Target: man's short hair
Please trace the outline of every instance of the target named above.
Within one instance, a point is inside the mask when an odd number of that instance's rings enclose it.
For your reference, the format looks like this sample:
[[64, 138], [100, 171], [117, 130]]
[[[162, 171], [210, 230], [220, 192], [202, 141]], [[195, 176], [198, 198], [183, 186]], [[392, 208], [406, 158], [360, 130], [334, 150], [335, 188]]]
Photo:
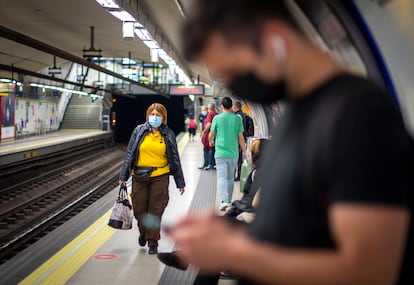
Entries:
[[208, 105], [208, 109], [211, 110], [215, 110], [216, 106], [215, 107], [215, 103], [209, 103]]
[[223, 98], [221, 103], [224, 108], [224, 109], [228, 110], [232, 108], [233, 103], [231, 98], [229, 97], [225, 97]]
[[234, 105], [237, 109], [241, 109], [242, 106], [240, 101], [236, 101], [235, 100]]
[[297, 23], [283, 0], [263, 0], [259, 1], [253, 0], [194, 0], [191, 7], [188, 12], [181, 31], [183, 53], [187, 60], [193, 61], [203, 52], [210, 35], [215, 32], [222, 34], [230, 43], [244, 43], [250, 45], [259, 50], [260, 46], [261, 29], [264, 23], [269, 20], [276, 20], [282, 22], [298, 32], [302, 33]]

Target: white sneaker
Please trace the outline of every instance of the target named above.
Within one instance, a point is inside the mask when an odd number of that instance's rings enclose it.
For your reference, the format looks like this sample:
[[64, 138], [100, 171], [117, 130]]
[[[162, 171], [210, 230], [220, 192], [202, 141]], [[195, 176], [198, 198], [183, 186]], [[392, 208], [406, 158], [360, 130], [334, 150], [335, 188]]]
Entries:
[[220, 206], [220, 211], [224, 211], [229, 207], [231, 206], [231, 203], [228, 203], [222, 202]]

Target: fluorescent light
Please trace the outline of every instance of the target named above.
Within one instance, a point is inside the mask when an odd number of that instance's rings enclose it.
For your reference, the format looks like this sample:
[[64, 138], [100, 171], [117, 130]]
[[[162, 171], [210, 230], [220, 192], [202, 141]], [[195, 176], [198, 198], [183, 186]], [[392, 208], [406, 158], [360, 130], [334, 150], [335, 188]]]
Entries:
[[151, 62], [157, 62], [159, 61], [158, 50], [157, 48], [151, 48], [150, 50], [150, 54]]
[[0, 78], [0, 82], [9, 83], [13, 82], [9, 79], [4, 79], [3, 77], [1, 80]]
[[113, 16], [124, 22], [135, 22], [135, 18], [127, 12], [123, 10], [118, 10], [120, 11], [109, 11]]
[[127, 21], [123, 22], [123, 38], [126, 40], [132, 40], [134, 37], [134, 22], [130, 22]]
[[[34, 83], [30, 83], [30, 86], [37, 87], [45, 89], [49, 89], [56, 90], [63, 92], [66, 92], [72, 94], [86, 95], [90, 95], [89, 93], [82, 91], [73, 90], [61, 87], [55, 86], [46, 85], [42, 84]], [[43, 91], [45, 91], [44, 89]]]
[[164, 50], [160, 48], [158, 51], [158, 55], [161, 57], [167, 55], [167, 54]]
[[174, 60], [170, 59], [165, 61], [169, 66], [177, 66], [176, 62]]
[[136, 63], [136, 61], [132, 59], [126, 58], [122, 58], [122, 64], [124, 65], [128, 64], [135, 65]]
[[136, 29], [140, 28], [144, 28], [144, 26], [140, 23], [136, 21], [135, 22], [135, 27]]
[[144, 40], [143, 42], [148, 48], [153, 49], [158, 49], [159, 47], [159, 46], [157, 42], [153, 40]]
[[143, 41], [147, 41], [152, 40], [152, 36], [150, 34], [147, 30], [148, 29], [142, 28], [137, 28], [139, 29], [135, 29], [135, 32], [139, 38]]
[[95, 0], [104, 8], [120, 8], [118, 4], [113, 0]]

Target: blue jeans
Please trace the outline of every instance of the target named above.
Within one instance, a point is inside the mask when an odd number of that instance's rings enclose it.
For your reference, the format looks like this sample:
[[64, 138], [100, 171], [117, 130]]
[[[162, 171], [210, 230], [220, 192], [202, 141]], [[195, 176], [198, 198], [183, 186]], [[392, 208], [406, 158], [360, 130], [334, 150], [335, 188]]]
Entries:
[[203, 147], [204, 160], [203, 167], [207, 167], [209, 164], [209, 149], [205, 147]]
[[238, 158], [216, 158], [216, 165], [218, 185], [219, 190], [221, 197], [221, 201], [225, 203], [231, 203], [233, 193], [234, 181], [234, 176], [235, 170], [237, 163]]
[[214, 148], [208, 149], [210, 148], [203, 148], [204, 156], [204, 167], [209, 166], [211, 167], [215, 165], [214, 152]]

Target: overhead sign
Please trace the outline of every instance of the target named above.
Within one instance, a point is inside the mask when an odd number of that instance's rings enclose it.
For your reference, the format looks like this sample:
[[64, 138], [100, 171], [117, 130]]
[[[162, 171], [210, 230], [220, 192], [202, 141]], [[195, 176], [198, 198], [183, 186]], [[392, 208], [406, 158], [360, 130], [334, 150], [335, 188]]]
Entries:
[[202, 84], [199, 84], [195, 85], [170, 85], [169, 88], [169, 94], [172, 95], [204, 95], [204, 85]]

